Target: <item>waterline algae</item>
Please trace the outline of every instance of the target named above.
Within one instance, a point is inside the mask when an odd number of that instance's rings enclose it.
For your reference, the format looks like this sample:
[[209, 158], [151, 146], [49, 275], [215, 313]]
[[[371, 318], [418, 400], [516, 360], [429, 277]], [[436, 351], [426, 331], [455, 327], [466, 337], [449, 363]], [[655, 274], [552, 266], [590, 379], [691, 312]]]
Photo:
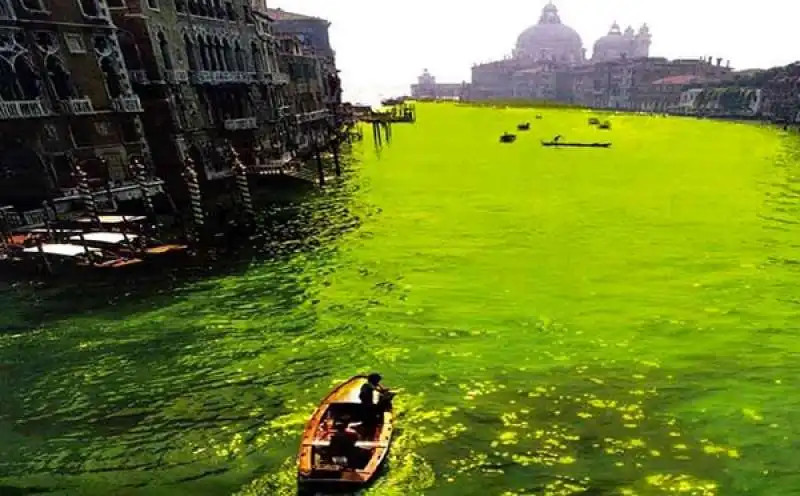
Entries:
[[[419, 105], [416, 125], [394, 127], [392, 141], [377, 153], [369, 139], [359, 147], [342, 180], [292, 203], [272, 206], [264, 251], [213, 270], [131, 287], [34, 290], [23, 286], [3, 290], [0, 337], [0, 493], [23, 494], [27, 489], [69, 494], [179, 495], [295, 495], [295, 455], [304, 422], [336, 380], [378, 369], [388, 385], [406, 389], [397, 399], [397, 431], [386, 472], [364, 495], [555, 495], [588, 494], [789, 495], [800, 483], [792, 441], [799, 434], [791, 413], [800, 407], [797, 392], [798, 250], [800, 150], [795, 137], [761, 126], [618, 114], [607, 133], [586, 126], [586, 112], [545, 110], [543, 120], [532, 120], [536, 111], [484, 109], [433, 104]], [[610, 150], [552, 150], [538, 143], [560, 133], [574, 141], [594, 141], [599, 134], [615, 143]], [[529, 120], [532, 128], [509, 147], [497, 143], [497, 133]]]

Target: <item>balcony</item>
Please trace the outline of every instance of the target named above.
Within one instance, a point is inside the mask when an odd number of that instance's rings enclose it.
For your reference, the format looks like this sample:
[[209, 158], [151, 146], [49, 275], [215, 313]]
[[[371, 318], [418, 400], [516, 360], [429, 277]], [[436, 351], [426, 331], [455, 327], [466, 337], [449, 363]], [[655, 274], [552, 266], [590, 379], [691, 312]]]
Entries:
[[16, 119], [39, 118], [48, 116], [52, 114], [45, 106], [41, 100], [21, 100], [19, 101], [0, 101], [0, 120]]
[[273, 74], [272, 79], [275, 84], [282, 85], [288, 84], [290, 82], [290, 78], [289, 75], [282, 73], [277, 73]]
[[250, 83], [257, 80], [257, 73], [238, 71], [193, 71], [191, 74], [192, 83], [197, 84], [211, 84]]
[[213, 71], [207, 71], [203, 70], [201, 71], [193, 71], [191, 74], [191, 79], [192, 83], [197, 84], [208, 84], [214, 81], [213, 75]]
[[225, 168], [220, 170], [215, 170], [208, 167], [204, 167], [206, 175], [206, 179], [210, 181], [221, 179], [233, 176], [233, 170], [229, 168]]
[[226, 119], [224, 122], [224, 128], [227, 130], [239, 130], [256, 129], [258, 126], [256, 117], [247, 117], [249, 118]]
[[323, 119], [327, 118], [329, 115], [329, 111], [326, 109], [320, 109], [314, 111], [298, 114], [297, 113], [295, 117], [298, 123], [305, 123]]
[[143, 70], [129, 70], [128, 72], [131, 82], [135, 84], [145, 85], [151, 82], [148, 76], [147, 71]]
[[139, 97], [134, 95], [135, 96], [130, 96], [118, 97], [112, 100], [112, 107], [114, 111], [126, 113], [139, 113], [144, 111]]
[[92, 102], [89, 98], [74, 98], [60, 101], [60, 107], [65, 114], [76, 115], [82, 115], [93, 114], [95, 111]]
[[165, 78], [168, 83], [173, 84], [180, 84], [189, 82], [189, 75], [188, 71], [184, 70], [169, 70], [165, 72]]

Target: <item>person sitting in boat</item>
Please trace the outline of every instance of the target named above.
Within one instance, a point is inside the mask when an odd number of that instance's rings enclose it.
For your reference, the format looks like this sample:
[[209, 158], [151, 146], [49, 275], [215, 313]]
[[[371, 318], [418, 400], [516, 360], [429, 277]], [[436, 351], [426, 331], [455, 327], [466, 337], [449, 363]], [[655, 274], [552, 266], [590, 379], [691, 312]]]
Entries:
[[558, 143], [561, 138], [561, 135], [557, 135], [552, 139], [553, 143]]
[[340, 418], [335, 421], [333, 427], [334, 431], [330, 439], [330, 455], [332, 460], [344, 458], [345, 465], [348, 460], [354, 460], [357, 454], [356, 447], [356, 443], [359, 439], [358, 433], [351, 428], [348, 419], [344, 418]]

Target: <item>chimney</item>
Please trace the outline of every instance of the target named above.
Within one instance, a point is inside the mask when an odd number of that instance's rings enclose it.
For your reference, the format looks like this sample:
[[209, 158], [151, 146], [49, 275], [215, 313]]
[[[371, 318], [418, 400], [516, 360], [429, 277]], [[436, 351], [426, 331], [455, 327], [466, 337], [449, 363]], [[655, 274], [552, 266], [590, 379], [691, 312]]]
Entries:
[[717, 67], [721, 67], [722, 62], [723, 58], [722, 57], [718, 57], [716, 60], [717, 64], [716, 63]]
[[712, 65], [713, 63], [713, 57], [711, 56], [710, 55], [707, 59], [707, 61], [708, 65]]
[[726, 68], [730, 68], [730, 60], [727, 60], [726, 63]]

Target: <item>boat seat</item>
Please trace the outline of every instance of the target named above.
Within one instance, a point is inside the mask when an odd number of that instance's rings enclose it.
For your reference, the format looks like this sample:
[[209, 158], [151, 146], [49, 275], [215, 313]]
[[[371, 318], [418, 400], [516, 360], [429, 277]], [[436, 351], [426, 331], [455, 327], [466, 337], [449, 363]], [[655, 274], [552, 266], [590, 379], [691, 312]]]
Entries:
[[[379, 443], [372, 441], [359, 441], [355, 443], [355, 447], [363, 449], [372, 449], [378, 447]], [[315, 440], [312, 444], [313, 447], [330, 447], [330, 441], [319, 440]]]

